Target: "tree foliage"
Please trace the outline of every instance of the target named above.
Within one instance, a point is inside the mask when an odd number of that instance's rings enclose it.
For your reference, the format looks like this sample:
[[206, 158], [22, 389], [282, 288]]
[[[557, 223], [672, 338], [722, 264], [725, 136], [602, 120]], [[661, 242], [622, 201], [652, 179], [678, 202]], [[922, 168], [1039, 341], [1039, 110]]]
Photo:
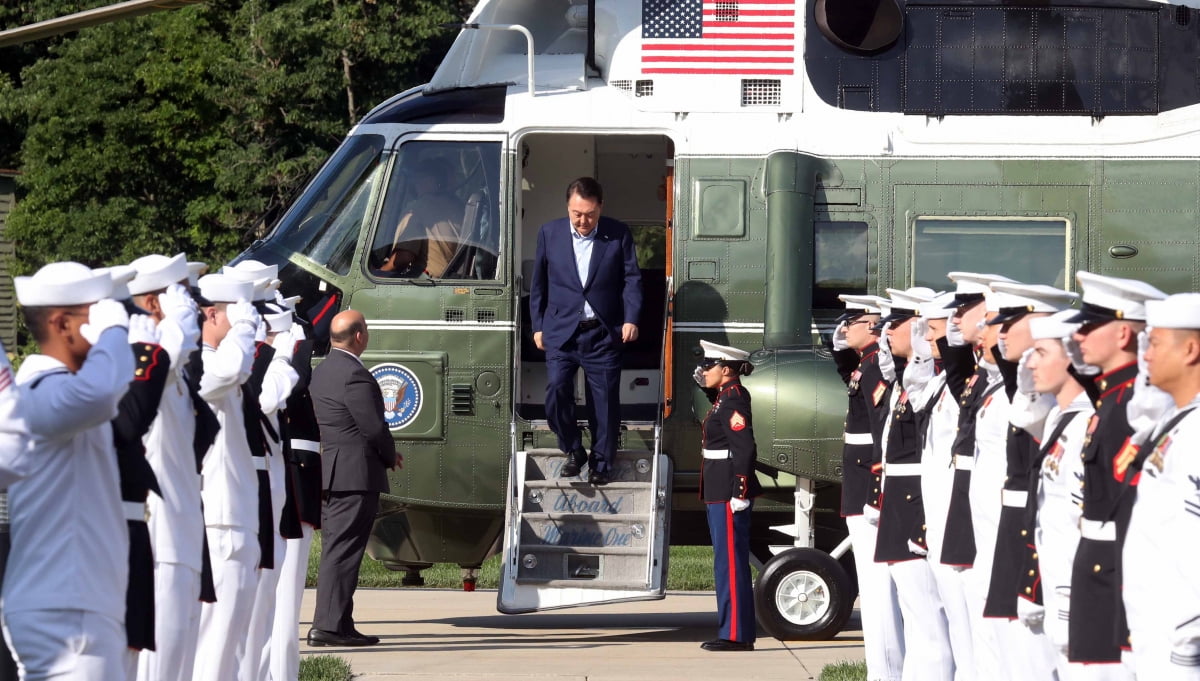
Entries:
[[[204, 4], [95, 27], [41, 44], [0, 50], [0, 167], [7, 158], [17, 161], [22, 197], [10, 219], [7, 237], [17, 242], [18, 270], [29, 271], [48, 261], [71, 259], [95, 265], [125, 262], [150, 252], [169, 254], [180, 251], [215, 263], [227, 259], [257, 237], [360, 117], [385, 98], [429, 79], [455, 34], [440, 25], [464, 19], [471, 6], [460, 0], [212, 0]], [[75, 2], [29, 0], [0, 10], [0, 25], [13, 25], [81, 9]]]

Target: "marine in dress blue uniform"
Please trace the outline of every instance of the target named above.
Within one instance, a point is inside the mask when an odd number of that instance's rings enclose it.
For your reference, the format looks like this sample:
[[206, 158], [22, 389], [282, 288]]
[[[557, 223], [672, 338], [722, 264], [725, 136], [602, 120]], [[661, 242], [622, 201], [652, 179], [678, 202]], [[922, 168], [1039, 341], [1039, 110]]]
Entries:
[[740, 383], [739, 376], [749, 374], [752, 368], [746, 351], [702, 341], [704, 359], [696, 372], [697, 382], [705, 388], [717, 390], [715, 400], [702, 425], [703, 455], [700, 488], [701, 499], [705, 502], [709, 527], [714, 549], [714, 572], [719, 624], [718, 638], [702, 644], [702, 648], [712, 651], [752, 650], [757, 633], [749, 558], [749, 539], [752, 499], [762, 493], [753, 468], [757, 456], [753, 431], [750, 395]]

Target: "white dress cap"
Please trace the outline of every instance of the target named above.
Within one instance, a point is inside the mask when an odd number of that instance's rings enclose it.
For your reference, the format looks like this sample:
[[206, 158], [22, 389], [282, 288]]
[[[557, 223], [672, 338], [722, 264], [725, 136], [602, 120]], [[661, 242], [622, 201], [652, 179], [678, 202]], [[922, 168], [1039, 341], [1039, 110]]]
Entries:
[[198, 281], [200, 277], [207, 273], [209, 268], [206, 263], [195, 261], [187, 261], [189, 286], [194, 287], [198, 286]]
[[951, 291], [940, 294], [928, 302], [920, 304], [920, 316], [927, 319], [947, 319], [952, 316], [956, 307], [954, 303], [955, 297], [955, 292]]
[[880, 313], [880, 302], [884, 299], [879, 296], [869, 295], [860, 295], [842, 294], [837, 297], [845, 303], [846, 310], [861, 314], [865, 313], [876, 314]]
[[1076, 310], [1066, 309], [1049, 316], [1030, 319], [1029, 326], [1033, 340], [1046, 339], [1062, 339], [1071, 337], [1081, 325], [1070, 320], [1076, 315]]
[[264, 278], [270, 280], [278, 277], [278, 265], [266, 265], [256, 260], [244, 260], [234, 265], [227, 265], [221, 268], [221, 273], [242, 281], [256, 281]]
[[106, 268], [98, 268], [93, 271], [100, 272], [105, 272], [109, 274], [112, 281], [112, 286], [111, 291], [108, 297], [118, 301], [130, 299], [131, 295], [128, 289], [128, 283], [136, 277], [137, 273], [135, 269], [131, 266], [125, 265], [119, 265]]
[[993, 293], [988, 300], [988, 310], [998, 312], [997, 316], [987, 323], [995, 325], [1015, 320], [1028, 313], [1041, 312], [1057, 312], [1068, 307], [1079, 297], [1076, 293], [1041, 284], [1023, 284], [1003, 282], [994, 282], [991, 286]]
[[1002, 275], [965, 272], [948, 272], [948, 278], [956, 284], [955, 297], [952, 306], [956, 307], [982, 300], [991, 292], [990, 285], [996, 282], [1009, 282], [1016, 283], [1016, 281]]
[[1075, 275], [1082, 289], [1082, 307], [1073, 320], [1083, 323], [1123, 320], [1146, 321], [1146, 302], [1152, 300], [1161, 300], [1167, 297], [1165, 293], [1147, 283], [1138, 280], [1119, 278], [1080, 271]]
[[744, 361], [748, 360], [750, 353], [746, 351], [732, 347], [719, 345], [702, 339], [700, 343], [703, 350], [705, 358], [732, 361]]
[[887, 322], [900, 320], [905, 318], [919, 315], [921, 305], [934, 299], [939, 294], [926, 287], [914, 287], [904, 290], [889, 288], [885, 290], [890, 297], [890, 312], [881, 322]]
[[275, 301], [275, 292], [278, 288], [281, 282], [277, 279], [267, 279], [265, 278], [253, 281], [253, 289], [251, 302]]
[[1171, 295], [1163, 300], [1151, 300], [1146, 302], [1147, 314], [1147, 322], [1150, 326], [1160, 328], [1196, 330], [1200, 330], [1200, 293], [1189, 292]]
[[112, 291], [112, 279], [108, 272], [95, 271], [79, 263], [69, 261], [49, 264], [39, 269], [33, 276], [19, 276], [14, 278], [15, 291], [19, 304], [28, 307], [61, 307], [90, 304], [109, 297]]
[[188, 279], [189, 275], [188, 263], [185, 254], [180, 253], [172, 257], [155, 254], [144, 256], [135, 260], [130, 264], [136, 271], [136, 276], [128, 283], [129, 292], [133, 295], [139, 295], [153, 291], [163, 290], [172, 284], [179, 283]]
[[263, 319], [267, 322], [269, 331], [277, 333], [290, 330], [293, 322], [293, 315], [291, 309], [281, 309], [277, 304], [273, 303], [267, 305], [268, 312], [263, 315]]
[[252, 282], [239, 281], [222, 274], [210, 274], [200, 278], [198, 284], [200, 291], [204, 298], [214, 303], [235, 303], [241, 301], [250, 301], [254, 286]]

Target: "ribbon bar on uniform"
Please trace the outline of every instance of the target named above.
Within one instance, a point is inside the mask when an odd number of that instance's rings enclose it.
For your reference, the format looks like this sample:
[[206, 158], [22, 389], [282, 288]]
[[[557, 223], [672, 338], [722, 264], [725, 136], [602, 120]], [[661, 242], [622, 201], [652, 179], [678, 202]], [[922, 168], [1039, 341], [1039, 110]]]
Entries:
[[708, 449], [702, 449], [702, 455], [704, 459], [711, 459], [718, 460], [731, 458], [731, 454], [729, 449], [716, 450]]
[[139, 521], [144, 522], [146, 519], [146, 506], [144, 502], [137, 502], [123, 501], [122, 506], [125, 519], [129, 521]]
[[884, 474], [889, 477], [898, 477], [919, 476], [922, 472], [922, 465], [918, 463], [884, 463]]
[[1028, 492], [1024, 490], [1016, 490], [1002, 489], [1002, 505], [1006, 507], [1021, 508], [1025, 508], [1027, 504]]
[[873, 445], [873, 435], [869, 432], [861, 433], [854, 433], [846, 432], [844, 435], [844, 440], [845, 444], [854, 445]]
[[1108, 521], [1101, 521], [1081, 519], [1080, 524], [1081, 535], [1083, 538], [1095, 541], [1116, 541], [1116, 527], [1114, 522]]

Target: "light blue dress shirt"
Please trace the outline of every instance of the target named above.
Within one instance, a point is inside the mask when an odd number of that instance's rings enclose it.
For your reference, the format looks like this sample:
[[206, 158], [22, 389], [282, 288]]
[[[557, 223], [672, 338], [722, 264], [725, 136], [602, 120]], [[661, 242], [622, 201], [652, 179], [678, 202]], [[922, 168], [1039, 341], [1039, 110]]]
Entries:
[[[581, 235], [573, 225], [569, 225], [571, 230], [575, 261], [581, 286], [585, 285], [588, 277], [593, 246], [598, 228], [592, 230], [588, 236]], [[596, 315], [589, 303], [585, 300], [580, 320], [588, 320], [595, 319]]]

